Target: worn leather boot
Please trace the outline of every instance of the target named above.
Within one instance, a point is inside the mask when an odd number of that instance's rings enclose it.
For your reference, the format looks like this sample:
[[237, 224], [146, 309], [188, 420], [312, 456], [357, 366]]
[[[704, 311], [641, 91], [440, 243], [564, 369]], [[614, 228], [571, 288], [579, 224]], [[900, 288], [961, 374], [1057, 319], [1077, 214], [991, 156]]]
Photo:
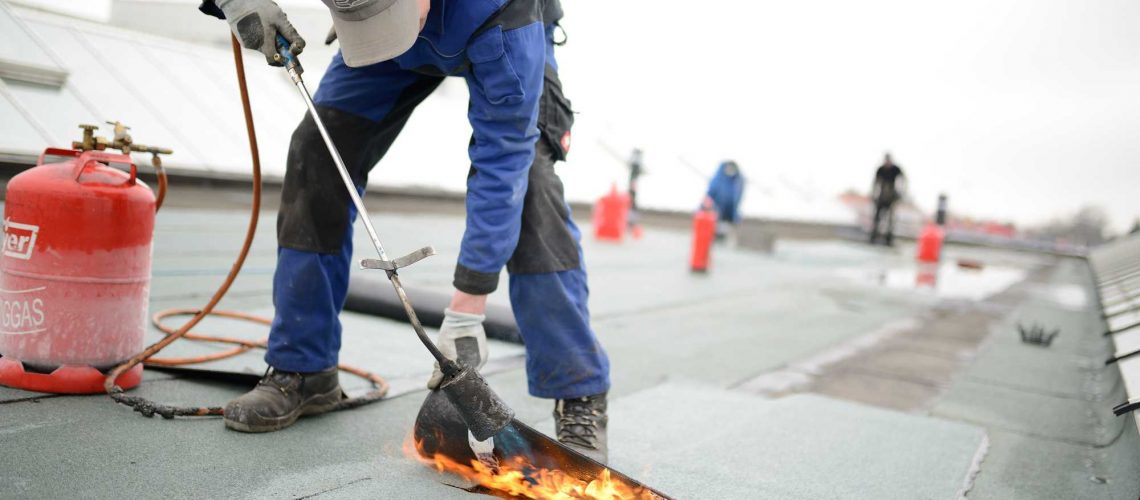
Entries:
[[608, 417], [606, 413], [606, 392], [596, 395], [572, 399], [556, 400], [554, 413], [555, 431], [558, 441], [572, 449], [605, 465], [608, 459], [607, 430]]
[[334, 367], [324, 371], [312, 373], [285, 372], [274, 369], [267, 373], [253, 390], [229, 402], [224, 409], [224, 422], [226, 427], [237, 431], [254, 433], [276, 431], [292, 425], [300, 416], [320, 414], [331, 410], [344, 396], [338, 381], [338, 369]]

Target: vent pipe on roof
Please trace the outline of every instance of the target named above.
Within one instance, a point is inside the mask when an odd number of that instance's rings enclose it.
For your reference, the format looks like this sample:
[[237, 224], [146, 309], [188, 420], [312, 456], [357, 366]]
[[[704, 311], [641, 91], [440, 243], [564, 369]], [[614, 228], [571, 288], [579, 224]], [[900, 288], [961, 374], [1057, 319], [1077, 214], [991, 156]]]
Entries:
[[0, 57], [0, 78], [11, 81], [50, 86], [54, 88], [62, 88], [68, 77], [68, 72], [59, 68], [24, 62], [19, 62]]

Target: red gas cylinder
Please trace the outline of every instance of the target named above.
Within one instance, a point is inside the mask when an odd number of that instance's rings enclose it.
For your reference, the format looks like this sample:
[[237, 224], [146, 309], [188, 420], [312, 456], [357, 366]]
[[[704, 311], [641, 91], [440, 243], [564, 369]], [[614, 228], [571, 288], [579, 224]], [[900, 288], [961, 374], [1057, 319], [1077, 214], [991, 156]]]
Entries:
[[709, 267], [711, 246], [715, 236], [717, 220], [717, 212], [711, 208], [711, 204], [707, 203], [693, 217], [693, 243], [690, 265], [692, 272], [706, 273]]
[[944, 236], [944, 231], [938, 224], [930, 223], [925, 226], [918, 239], [916, 255], [917, 261], [916, 286], [936, 286], [939, 262]]
[[[137, 168], [129, 156], [104, 152], [47, 149], [35, 167], [16, 176], [8, 183], [4, 212], [4, 247], [0, 262], [0, 384], [36, 391], [64, 393], [103, 393], [103, 372], [142, 350], [146, 329], [155, 203], [153, 192], [136, 179]], [[120, 377], [116, 384], [125, 389], [139, 384], [141, 364]], [[45, 163], [45, 157], [65, 157], [62, 163]], [[130, 168], [129, 174], [108, 165]]]
[[599, 199], [594, 208], [593, 221], [595, 238], [599, 240], [621, 241], [624, 236], [624, 232], [627, 225], [627, 218], [630, 205], [630, 199], [628, 193], [619, 193], [615, 183], [611, 188], [611, 192]]

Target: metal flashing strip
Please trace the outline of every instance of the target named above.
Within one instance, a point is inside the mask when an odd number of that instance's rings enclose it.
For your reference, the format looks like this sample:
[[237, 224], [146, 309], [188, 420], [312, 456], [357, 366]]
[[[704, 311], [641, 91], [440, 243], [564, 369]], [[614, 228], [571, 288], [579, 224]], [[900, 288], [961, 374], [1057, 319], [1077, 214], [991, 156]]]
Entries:
[[1140, 397], [1135, 399], [1131, 399], [1114, 407], [1113, 411], [1116, 416], [1121, 416], [1127, 413], [1140, 409]]
[[35, 165], [38, 158], [38, 154], [29, 152], [24, 153], [11, 151], [0, 151], [0, 164], [25, 165], [29, 167]]
[[1107, 330], [1103, 335], [1105, 336], [1109, 336], [1124, 332], [1140, 326], [1140, 321], [1138, 321], [1133, 323], [1119, 328]]
[[32, 63], [20, 62], [0, 57], [0, 78], [7, 80], [47, 86], [60, 89], [66, 82], [69, 74], [66, 70]]
[[1116, 356], [1109, 358], [1104, 362], [1106, 366], [1116, 363], [1122, 360], [1130, 358], [1140, 354], [1140, 350], [1135, 350], [1127, 353]]
[[[22, 49], [16, 48], [6, 54], [0, 54], [0, 77], [22, 82], [60, 87], [66, 82], [68, 73], [57, 56], [51, 52], [48, 44], [33, 30], [22, 19], [6, 1], [0, 1], [0, 14], [9, 22], [8, 29], [15, 29], [17, 33], [7, 33], [7, 36], [18, 37], [14, 40], [23, 40], [31, 45], [23, 44]], [[37, 49], [42, 52], [37, 53], [30, 48]], [[22, 47], [18, 43], [16, 47]]]
[[[1140, 349], [1136, 349], [1135, 331], [1140, 325], [1140, 320], [1118, 326], [1112, 324], [1118, 318], [1135, 315], [1140, 309], [1140, 241], [1140, 237], [1133, 235], [1099, 247], [1090, 256], [1089, 265], [1092, 272], [1094, 292], [1099, 301], [1099, 316], [1106, 328], [1103, 335], [1112, 338], [1113, 356], [1105, 360], [1105, 366], [1116, 365], [1120, 372], [1128, 399], [1111, 409], [1116, 416], [1122, 416], [1140, 409], [1140, 400], [1135, 387], [1140, 373], [1134, 361], [1130, 366], [1125, 360], [1133, 359], [1140, 355]], [[1136, 419], [1136, 424], [1140, 429], [1140, 419]]]

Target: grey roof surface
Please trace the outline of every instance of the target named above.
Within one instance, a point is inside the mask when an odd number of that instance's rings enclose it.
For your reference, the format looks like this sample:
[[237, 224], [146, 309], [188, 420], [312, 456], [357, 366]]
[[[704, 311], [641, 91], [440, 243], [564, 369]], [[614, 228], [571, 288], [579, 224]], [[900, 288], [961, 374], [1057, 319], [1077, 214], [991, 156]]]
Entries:
[[[967, 256], [1019, 274], [989, 282], [984, 270], [967, 288], [989, 287], [988, 297], [977, 301], [953, 290], [920, 291], [880, 277], [911, 266], [912, 246], [887, 251], [854, 243], [780, 241], [772, 256], [717, 247], [711, 273], [703, 276], [687, 272], [689, 237], [684, 233], [648, 228], [644, 239], [616, 245], [585, 240], [594, 325], [612, 360], [610, 464], [680, 498], [1063, 498], [1135, 498], [1140, 490], [1140, 443], [1132, 416], [1117, 418], [1106, 412], [1124, 396], [1117, 371], [1094, 366], [1107, 349], [1091, 301], [1077, 309], [1055, 292], [1073, 284], [1087, 291], [1090, 275], [1081, 261], [972, 248], [948, 247], [946, 262]], [[217, 419], [145, 419], [101, 396], [53, 396], [0, 387], [0, 497], [174, 497], [471, 498], [448, 484], [464, 484], [405, 457], [402, 449], [422, 398], [431, 363], [406, 324], [347, 312], [342, 360], [376, 371], [392, 382], [392, 398], [377, 405], [303, 420], [290, 429], [264, 436], [228, 432]], [[176, 186], [157, 221], [151, 310], [201, 305], [225, 273], [243, 234], [245, 214], [216, 201], [241, 195]], [[407, 283], [448, 293], [464, 219], [455, 215], [418, 215], [388, 211], [374, 213], [374, 222], [393, 254], [431, 243], [441, 253], [402, 273]], [[492, 342], [489, 382], [525, 422], [551, 433], [551, 402], [527, 396], [521, 346]], [[246, 269], [221, 307], [268, 314], [275, 253], [273, 211], [266, 210]], [[136, 393], [171, 403], [223, 403], [243, 388], [149, 372]], [[1019, 343], [1013, 325], [1021, 319], [1060, 325], [1064, 332], [1050, 350]], [[261, 327], [211, 319], [200, 330], [256, 338], [266, 334]], [[265, 367], [257, 353], [213, 364], [217, 368], [261, 374]], [[777, 394], [756, 381], [777, 373], [809, 380]], [[171, 356], [214, 351], [219, 348], [182, 341], [168, 349]], [[357, 231], [357, 257], [365, 257], [368, 245]], [[885, 384], [891, 380], [917, 388], [913, 394]], [[878, 400], [867, 396], [885, 392], [894, 398]], [[506, 304], [501, 290], [490, 301]], [[351, 390], [362, 383], [342, 377]]]
[[[1089, 267], [1079, 260], [1067, 260], [1019, 285], [1026, 297], [1005, 319], [992, 325], [993, 332], [975, 361], [961, 372], [931, 414], [984, 426], [991, 432], [991, 456], [986, 458], [971, 496], [990, 498], [1099, 498], [1132, 499], [1140, 494], [1140, 446], [1134, 415], [1115, 417], [1110, 409], [1125, 399], [1121, 373], [1115, 366], [1105, 366], [1104, 361], [1111, 353], [1111, 341], [1102, 336], [1104, 327], [1091, 296], [1081, 309], [1059, 300], [1063, 293], [1040, 294], [1042, 288], [1053, 288], [1055, 292], [1073, 284], [1091, 293]], [[1049, 348], [1021, 344], [1015, 324], [1020, 323], [1060, 328], [1061, 333]]]
[[613, 463], [636, 463], [644, 467], [628, 469], [640, 479], [680, 498], [952, 498], [962, 491], [976, 455], [986, 439], [984, 428], [946, 420], [925, 418], [812, 395], [795, 395], [772, 400], [706, 386], [669, 382], [618, 400], [611, 410], [611, 434], [626, 444], [612, 452]]

